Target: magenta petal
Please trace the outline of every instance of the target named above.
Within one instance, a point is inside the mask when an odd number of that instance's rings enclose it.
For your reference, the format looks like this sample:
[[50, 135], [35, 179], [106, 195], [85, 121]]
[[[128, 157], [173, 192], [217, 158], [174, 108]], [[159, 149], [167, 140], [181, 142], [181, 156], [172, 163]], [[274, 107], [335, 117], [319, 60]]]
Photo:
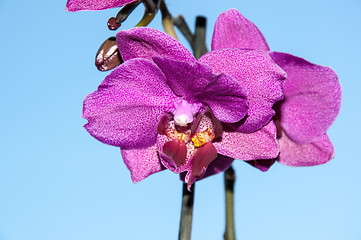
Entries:
[[217, 152], [215, 148], [212, 143], [213, 142], [208, 142], [203, 146], [197, 149], [194, 156], [191, 174], [190, 173], [189, 178], [187, 181], [187, 187], [189, 191], [191, 186], [191, 185], [198, 179], [202, 177], [205, 173], [208, 166], [211, 162], [217, 158]]
[[66, 6], [66, 10], [74, 12], [74, 11], [87, 10], [100, 10], [123, 6], [123, 5], [131, 3], [136, 1], [138, 0], [68, 0]]
[[107, 76], [96, 91], [86, 96], [83, 107], [83, 117], [89, 120], [85, 127], [90, 134], [101, 142], [123, 148], [139, 148], [151, 146], [156, 142], [157, 134], [157, 126], [162, 116], [172, 108], [174, 95], [166, 83], [164, 76], [157, 66], [153, 62], [143, 59], [134, 59], [126, 62], [119, 66]]
[[264, 172], [268, 171], [271, 166], [275, 163], [276, 159], [262, 159], [258, 160], [254, 160], [248, 161], [245, 162], [260, 170], [263, 172]]
[[172, 159], [176, 166], [180, 166], [185, 163], [187, 151], [185, 142], [181, 142], [177, 140], [173, 140], [166, 142], [163, 147], [163, 153]]
[[150, 175], [158, 172], [165, 169], [163, 165], [160, 162], [158, 154], [156, 145], [142, 149], [128, 149], [130, 150], [121, 149], [121, 152], [124, 162], [131, 173], [131, 177], [134, 183], [138, 182], [144, 179]]
[[232, 123], [237, 122], [244, 118], [247, 113], [248, 109], [247, 92], [243, 87], [228, 74], [222, 73], [213, 81], [209, 83], [204, 90], [200, 92], [194, 97], [199, 101], [209, 106], [213, 113], [216, 118], [221, 121], [227, 123]]
[[121, 31], [116, 35], [118, 47], [122, 57], [124, 61], [134, 58], [145, 58], [152, 61], [152, 57], [158, 56], [167, 58], [179, 61], [195, 62], [196, 60], [190, 51], [183, 45], [178, 41], [167, 34], [152, 28], [139, 27]]
[[[234, 160], [235, 159], [222, 155], [218, 154], [217, 158], [214, 160], [209, 164], [205, 173], [202, 177], [197, 178], [197, 180], [200, 180], [213, 175], [223, 172], [229, 168], [232, 164]], [[180, 179], [185, 182], [186, 175], [187, 173], [186, 172], [182, 172], [181, 174], [180, 172]]]
[[327, 162], [333, 158], [334, 150], [333, 146], [326, 133], [322, 135], [316, 139], [312, 142], [307, 144], [298, 144], [293, 141], [283, 132], [282, 136], [279, 140], [280, 148], [280, 154], [278, 160], [281, 164], [298, 167], [301, 166], [311, 166], [323, 164]]
[[208, 166], [206, 171], [204, 175], [199, 179], [198, 180], [223, 172], [228, 169], [231, 165], [233, 163], [234, 159], [220, 154], [218, 154], [217, 158], [211, 162]]
[[256, 26], [251, 22], [243, 16], [242, 16], [238, 10], [234, 9], [229, 10], [220, 14], [217, 19], [215, 24], [213, 36], [212, 41], [212, 50], [220, 49], [225, 48], [241, 48], [256, 49], [265, 51], [269, 51], [269, 47], [262, 34]]
[[266, 53], [258, 50], [224, 49], [221, 50], [213, 51], [202, 56], [199, 60], [199, 62], [209, 65], [212, 69], [214, 74], [227, 73], [237, 80], [248, 92], [248, 103], [249, 107], [245, 121], [243, 121], [234, 127], [239, 131], [246, 133], [254, 132], [269, 122], [275, 113], [272, 107], [274, 103], [282, 99], [283, 99], [283, 83], [286, 76], [285, 72], [279, 67], [274, 62]]
[[279, 152], [279, 148], [278, 143], [276, 139], [276, 129], [275, 125], [272, 120], [265, 126], [259, 130], [255, 132], [247, 134], [238, 132], [230, 132], [224, 131], [220, 140], [218, 141], [214, 140], [213, 144], [217, 150], [218, 153], [229, 157], [241, 160], [248, 160], [269, 159], [276, 158]]
[[223, 122], [237, 122], [243, 118], [246, 114], [248, 109], [247, 102], [247, 94], [244, 88], [237, 81], [227, 74], [214, 75], [209, 67], [203, 64], [197, 63], [179, 62], [165, 58], [154, 57], [154, 61], [163, 72], [165, 74], [168, 83], [174, 92], [188, 101], [192, 103], [196, 102], [208, 105], [217, 119]]
[[339, 112], [341, 104], [341, 87], [336, 74], [331, 68], [313, 64], [305, 60], [286, 53], [272, 52], [269, 54], [275, 62], [288, 74], [284, 84], [284, 100], [277, 109], [280, 119], [281, 126], [290, 138], [294, 141], [301, 144], [309, 143], [326, 132], [329, 127], [334, 121]]

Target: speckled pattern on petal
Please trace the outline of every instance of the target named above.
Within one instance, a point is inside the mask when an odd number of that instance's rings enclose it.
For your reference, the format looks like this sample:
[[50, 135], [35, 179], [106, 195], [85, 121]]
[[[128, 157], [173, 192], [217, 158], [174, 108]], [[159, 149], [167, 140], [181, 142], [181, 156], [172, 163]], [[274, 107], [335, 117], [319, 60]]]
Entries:
[[124, 162], [131, 173], [131, 177], [134, 183], [138, 182], [144, 179], [150, 175], [156, 173], [165, 169], [165, 168], [160, 162], [156, 145], [142, 149], [128, 149], [130, 150], [121, 149], [121, 152]]
[[166, 76], [168, 84], [177, 95], [182, 97], [191, 102], [198, 102], [209, 106], [217, 119], [223, 122], [239, 122], [246, 114], [248, 109], [247, 98], [247, 92], [234, 78], [227, 74], [222, 74], [218, 75], [213, 74], [211, 68], [203, 64], [198, 63], [178, 62], [165, 58], [154, 57], [154, 61]]
[[133, 59], [124, 63], [111, 72], [101, 84], [96, 91], [86, 96], [83, 108], [83, 116], [89, 122], [84, 126], [90, 134], [101, 142], [123, 148], [139, 148], [151, 146], [156, 142], [157, 134], [157, 126], [161, 118], [165, 112], [169, 112], [173, 107], [173, 100], [175, 96], [167, 84], [164, 75], [153, 62], [143, 59]]
[[268, 44], [262, 34], [256, 26], [242, 15], [238, 10], [234, 9], [229, 10], [220, 14], [217, 19], [214, 28], [213, 36], [212, 41], [212, 50], [220, 49], [225, 48], [233, 48], [256, 49], [265, 51], [269, 50]]
[[139, 27], [128, 30], [123, 30], [117, 33], [116, 37], [119, 50], [124, 61], [134, 58], [144, 58], [150, 60], [156, 56], [162, 57], [166, 57], [173, 60], [191, 62], [195, 62], [196, 60], [190, 51], [183, 45], [178, 41], [172, 37], [165, 33], [158, 30], [152, 28], [142, 27]]
[[214, 140], [213, 144], [217, 150], [218, 153], [227, 156], [237, 159], [242, 160], [272, 159], [277, 157], [279, 152], [279, 147], [278, 143], [276, 139], [276, 129], [275, 125], [272, 120], [265, 126], [256, 132], [247, 134], [238, 132], [229, 132], [225, 130], [222, 135], [221, 139], [217, 140]]
[[288, 138], [287, 134], [283, 133], [279, 140], [280, 148], [280, 154], [278, 160], [281, 164], [298, 167], [305, 166], [311, 166], [323, 164], [329, 161], [333, 158], [334, 154], [334, 149], [332, 144], [326, 133], [324, 134], [310, 143], [306, 144], [298, 144]]
[[120, 7], [127, 4], [137, 1], [138, 0], [68, 0], [66, 6], [66, 10], [71, 12], [85, 10], [102, 10], [116, 7]]
[[284, 85], [284, 101], [278, 105], [276, 109], [282, 128], [293, 141], [302, 144], [309, 143], [326, 132], [336, 118], [340, 110], [342, 94], [340, 84], [336, 73], [331, 68], [313, 64], [301, 58], [286, 53], [272, 52], [269, 54], [279, 66], [286, 71], [287, 75]]
[[245, 120], [233, 127], [241, 132], [248, 133], [254, 132], [269, 122], [275, 113], [275, 112], [272, 108], [274, 103], [283, 99], [283, 83], [286, 76], [285, 72], [278, 66], [274, 62], [265, 52], [257, 50], [227, 49], [222, 49], [207, 53], [200, 58], [199, 62], [203, 63], [211, 67], [214, 74], [226, 73], [235, 78], [248, 92], [248, 101], [249, 109]]

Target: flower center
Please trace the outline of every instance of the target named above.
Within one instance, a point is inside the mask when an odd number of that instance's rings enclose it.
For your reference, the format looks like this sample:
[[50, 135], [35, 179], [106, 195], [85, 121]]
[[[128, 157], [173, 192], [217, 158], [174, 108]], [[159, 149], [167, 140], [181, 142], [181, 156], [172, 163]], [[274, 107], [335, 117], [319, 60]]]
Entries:
[[214, 131], [213, 131], [209, 128], [208, 128], [204, 131], [203, 131], [195, 133], [191, 139], [195, 147], [200, 147], [204, 145], [208, 142], [212, 141], [215, 137]]
[[196, 109], [196, 108], [193, 104], [189, 104], [188, 102], [182, 99], [182, 100], [175, 102], [175, 111], [173, 112], [174, 118], [175, 123], [180, 126], [188, 126], [186, 125], [193, 122], [193, 121]]
[[[162, 158], [166, 163], [166, 167], [175, 172], [190, 171], [189, 166], [192, 166], [192, 172], [195, 165], [202, 169], [206, 169], [209, 163], [215, 159], [217, 155], [215, 148], [213, 146], [212, 141], [221, 135], [222, 131], [222, 124], [214, 116], [209, 109], [198, 112], [195, 117], [192, 111], [192, 121], [187, 123], [186, 125], [182, 125], [177, 122], [176, 116], [171, 117], [171, 115], [163, 117], [158, 126], [159, 139], [160, 143], [159, 148]], [[189, 104], [185, 104], [182, 101], [179, 105], [189, 110]], [[208, 155], [206, 161], [202, 161], [206, 157], [200, 157], [198, 156]], [[174, 113], [177, 113], [178, 108]]]

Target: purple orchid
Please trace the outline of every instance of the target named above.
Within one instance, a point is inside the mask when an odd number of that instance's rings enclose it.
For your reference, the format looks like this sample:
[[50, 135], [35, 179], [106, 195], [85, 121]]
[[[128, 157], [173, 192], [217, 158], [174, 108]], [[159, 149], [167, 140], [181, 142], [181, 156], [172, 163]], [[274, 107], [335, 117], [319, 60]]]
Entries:
[[68, 0], [66, 6], [66, 10], [71, 12], [85, 10], [102, 10], [111, 8], [120, 7], [130, 3], [138, 1], [139, 0]]
[[[286, 53], [276, 52], [271, 52], [265, 39], [259, 30], [255, 25], [240, 14], [238, 10], [231, 9], [219, 15], [216, 22], [212, 42], [212, 50], [231, 48], [237, 48], [258, 49], [267, 52], [272, 59], [287, 73], [287, 78], [284, 83], [284, 100], [275, 106], [276, 113], [275, 120], [277, 126], [280, 149], [280, 154], [277, 159], [267, 160], [250, 161], [249, 163], [265, 172], [276, 160], [283, 164], [291, 166], [311, 166], [325, 163], [333, 158], [334, 151], [333, 146], [326, 133], [327, 130], [334, 121], [339, 112], [341, 103], [341, 87], [336, 74], [331, 68], [313, 64], [303, 59]], [[219, 70], [223, 69], [223, 64], [216, 64]]]
[[[274, 115], [273, 104], [283, 98], [282, 88], [285, 77], [284, 71], [275, 64], [267, 54], [260, 50], [223, 49], [207, 53], [198, 60], [179, 42], [165, 33], [149, 28], [136, 28], [117, 33], [117, 43], [124, 62], [110, 73], [100, 85], [96, 91], [88, 95], [84, 100], [83, 115], [89, 122], [84, 126], [90, 134], [101, 142], [119, 147], [124, 161], [130, 172], [134, 183], [166, 168], [176, 173], [182, 173], [189, 187], [197, 180], [225, 170], [230, 166], [234, 159], [253, 160], [264, 158], [275, 158], [279, 153], [275, 125], [271, 119]], [[215, 61], [222, 65], [221, 69], [215, 66]]]

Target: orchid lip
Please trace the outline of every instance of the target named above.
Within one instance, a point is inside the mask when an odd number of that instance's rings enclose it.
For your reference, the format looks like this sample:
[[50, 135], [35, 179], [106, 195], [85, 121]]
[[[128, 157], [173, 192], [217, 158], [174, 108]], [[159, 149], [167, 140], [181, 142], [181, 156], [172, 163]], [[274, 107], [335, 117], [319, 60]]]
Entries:
[[159, 122], [158, 131], [160, 142], [159, 151], [163, 165], [170, 170], [177, 173], [188, 171], [187, 178], [190, 185], [199, 178], [203, 176], [209, 164], [218, 156], [217, 151], [213, 145], [213, 141], [223, 129], [217, 125], [221, 124], [214, 116], [210, 109], [208, 108], [198, 111], [194, 114], [193, 106], [184, 100], [177, 102], [175, 113], [178, 111], [183, 112], [188, 109], [191, 114], [193, 121], [185, 126], [181, 126], [176, 121], [175, 116], [166, 116]]

